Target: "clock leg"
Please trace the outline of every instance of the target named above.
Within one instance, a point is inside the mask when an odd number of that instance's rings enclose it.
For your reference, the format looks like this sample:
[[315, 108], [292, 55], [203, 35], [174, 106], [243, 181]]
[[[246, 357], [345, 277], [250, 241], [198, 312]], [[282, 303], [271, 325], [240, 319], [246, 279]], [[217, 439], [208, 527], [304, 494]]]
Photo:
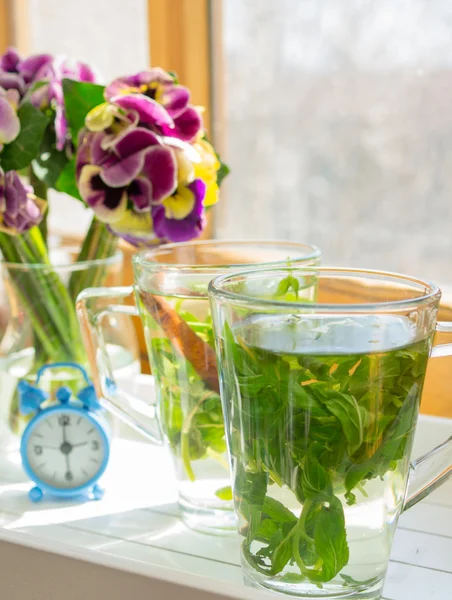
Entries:
[[97, 484], [93, 486], [92, 492], [94, 500], [100, 500], [103, 498], [105, 491], [105, 490], [98, 485]]
[[29, 492], [29, 497], [32, 502], [39, 502], [42, 498], [43, 494], [42, 490], [38, 487], [37, 486], [32, 488]]

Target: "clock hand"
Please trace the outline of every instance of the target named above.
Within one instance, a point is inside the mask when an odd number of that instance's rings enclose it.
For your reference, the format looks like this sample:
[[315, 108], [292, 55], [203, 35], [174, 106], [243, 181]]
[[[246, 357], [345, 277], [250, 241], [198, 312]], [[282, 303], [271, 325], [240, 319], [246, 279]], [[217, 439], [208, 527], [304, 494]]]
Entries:
[[72, 446], [72, 448], [83, 446], [88, 444], [88, 442], [83, 442], [79, 443], [70, 445]]

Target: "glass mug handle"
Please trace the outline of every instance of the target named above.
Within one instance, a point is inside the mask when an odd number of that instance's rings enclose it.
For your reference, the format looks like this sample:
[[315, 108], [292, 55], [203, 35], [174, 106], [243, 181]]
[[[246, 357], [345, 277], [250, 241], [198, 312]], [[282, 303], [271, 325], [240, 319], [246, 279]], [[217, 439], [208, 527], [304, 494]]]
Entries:
[[107, 350], [107, 345], [104, 337], [102, 322], [104, 317], [114, 314], [120, 314], [130, 316], [139, 316], [136, 306], [117, 303], [98, 306], [98, 300], [109, 299], [119, 301], [134, 295], [133, 285], [128, 287], [90, 288], [83, 290], [77, 298], [76, 307], [77, 314], [91, 370], [91, 376], [97, 395], [100, 399], [101, 403], [122, 420], [144, 435], [154, 444], [162, 445], [163, 441], [161, 430], [157, 418], [155, 406], [120, 388], [115, 380], [113, 371]]
[[[404, 511], [410, 508], [426, 497], [449, 479], [452, 475], [452, 434], [448, 439], [417, 459], [411, 461], [407, 493], [403, 509]], [[440, 344], [433, 347], [430, 358], [434, 358], [448, 356], [452, 356], [452, 343]], [[452, 333], [452, 322], [438, 322], [436, 326], [436, 331], [444, 333]]]

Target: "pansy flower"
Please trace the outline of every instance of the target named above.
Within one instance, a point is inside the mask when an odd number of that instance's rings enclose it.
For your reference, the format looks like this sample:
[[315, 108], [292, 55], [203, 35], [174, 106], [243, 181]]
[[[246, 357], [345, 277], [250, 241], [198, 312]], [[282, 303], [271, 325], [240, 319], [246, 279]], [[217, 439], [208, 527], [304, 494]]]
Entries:
[[5, 173], [0, 167], [0, 231], [12, 234], [20, 234], [41, 222], [47, 204], [33, 195], [33, 191], [31, 187], [23, 183], [18, 174], [14, 171], [9, 171]]
[[4, 144], [8, 144], [14, 140], [18, 135], [20, 131], [20, 122], [17, 113], [19, 98], [20, 100], [19, 93], [16, 89], [3, 90], [0, 86], [0, 152], [3, 148]]
[[160, 202], [174, 191], [177, 185], [177, 167], [174, 151], [169, 147], [162, 144], [158, 136], [145, 128], [138, 127], [127, 130], [112, 142], [108, 140], [108, 148], [104, 143], [106, 134], [102, 132], [82, 132], [80, 145], [77, 157], [77, 173], [80, 195], [102, 221], [112, 223], [121, 220], [128, 209], [138, 213], [150, 212], [152, 205]]
[[160, 238], [175, 242], [183, 242], [198, 237], [202, 232], [205, 226], [204, 204], [203, 203], [206, 191], [206, 184], [200, 179], [195, 179], [194, 181], [186, 185], [179, 186], [175, 194], [165, 199], [160, 205], [152, 207], [152, 216], [155, 234]]
[[[176, 137], [184, 141], [193, 141], [202, 131], [202, 121], [200, 110], [189, 103], [190, 97], [189, 89], [176, 83], [173, 76], [160, 68], [153, 68], [130, 76], [120, 77], [105, 88], [105, 99], [126, 110], [135, 110], [141, 119], [148, 121], [148, 117], [150, 110], [150, 105], [156, 104], [162, 106], [170, 119], [159, 120], [153, 123], [157, 133], [167, 136]], [[149, 102], [144, 101], [145, 97]], [[135, 96], [135, 100], [130, 99]]]
[[0, 87], [6, 90], [17, 90], [21, 100], [29, 91], [31, 103], [42, 111], [52, 108], [56, 114], [54, 124], [55, 128], [56, 146], [58, 150], [63, 150], [67, 142], [67, 124], [65, 115], [62, 82], [63, 78], [69, 78], [80, 81], [95, 82], [95, 75], [88, 65], [75, 61], [71, 62], [61, 57], [55, 58], [48, 54], [38, 54], [22, 59], [15, 49], [9, 48], [0, 58]]
[[[55, 119], [54, 123], [55, 129], [56, 147], [59, 151], [63, 150], [67, 142], [68, 136], [68, 128], [65, 114], [62, 82], [64, 78], [68, 78], [91, 83], [95, 81], [95, 77], [94, 73], [88, 65], [76, 61], [72, 63], [62, 58], [57, 58], [42, 65], [40, 69], [34, 75], [35, 80], [43, 83], [32, 92], [30, 99], [33, 104], [41, 110], [45, 110], [50, 107], [55, 111]], [[23, 65], [33, 59], [28, 59], [19, 67], [23, 70]]]

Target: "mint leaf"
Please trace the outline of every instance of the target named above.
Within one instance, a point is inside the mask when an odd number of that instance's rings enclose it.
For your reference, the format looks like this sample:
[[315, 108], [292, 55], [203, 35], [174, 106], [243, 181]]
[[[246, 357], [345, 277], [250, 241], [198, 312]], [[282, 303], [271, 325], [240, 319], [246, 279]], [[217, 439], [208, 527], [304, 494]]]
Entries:
[[331, 479], [324, 467], [319, 462], [318, 456], [322, 449], [320, 445], [314, 442], [308, 451], [305, 461], [302, 476], [302, 487], [305, 497], [310, 498], [325, 499], [329, 500], [333, 493], [333, 489]]
[[275, 294], [275, 296], [284, 296], [287, 292], [289, 290], [290, 284], [290, 276], [287, 276], [279, 282]]
[[261, 549], [257, 552], [257, 556], [264, 558], [268, 558], [270, 563], [269, 574], [274, 575], [280, 573], [292, 557], [292, 546], [291, 533], [296, 524], [296, 520], [291, 521], [293, 522], [283, 524], [272, 536], [267, 546]]
[[17, 138], [11, 144], [6, 145], [0, 155], [0, 166], [5, 172], [11, 170], [20, 170], [26, 168], [38, 154], [40, 150], [46, 128], [49, 122], [49, 118], [27, 101], [26, 102], [19, 108], [18, 115], [21, 125], [21, 129]]
[[78, 133], [84, 126], [86, 117], [90, 110], [105, 102], [104, 95], [104, 86], [92, 83], [76, 81], [69, 79], [63, 79], [63, 91], [66, 117], [74, 146], [77, 146], [78, 140]]
[[298, 520], [293, 513], [288, 509], [280, 502], [270, 496], [266, 496], [262, 508], [262, 513], [270, 518], [279, 526], [281, 526], [285, 523], [294, 523]]
[[346, 537], [344, 510], [340, 501], [337, 497], [332, 497], [328, 506], [323, 506], [316, 520], [314, 536], [316, 553], [322, 562], [322, 568], [320, 573], [311, 573], [311, 579], [315, 581], [327, 582], [337, 575], [343, 567], [347, 565], [349, 558], [349, 550]]
[[232, 494], [232, 490], [230, 486], [226, 486], [226, 487], [221, 488], [215, 492], [215, 494], [219, 499], [223, 500], [228, 501], [232, 500], [233, 496]]
[[351, 456], [358, 450], [362, 443], [364, 438], [363, 413], [363, 408], [359, 406], [358, 402], [354, 396], [337, 391], [329, 390], [324, 390], [320, 396], [321, 401], [323, 402], [324, 408], [334, 415], [339, 421], [341, 425], [348, 442], [348, 451]]
[[266, 494], [268, 477], [266, 473], [260, 472], [254, 473], [245, 471], [242, 465], [238, 464], [236, 469], [236, 473], [234, 485], [234, 492], [239, 498], [239, 502], [244, 501], [251, 506], [262, 507], [266, 498]]

